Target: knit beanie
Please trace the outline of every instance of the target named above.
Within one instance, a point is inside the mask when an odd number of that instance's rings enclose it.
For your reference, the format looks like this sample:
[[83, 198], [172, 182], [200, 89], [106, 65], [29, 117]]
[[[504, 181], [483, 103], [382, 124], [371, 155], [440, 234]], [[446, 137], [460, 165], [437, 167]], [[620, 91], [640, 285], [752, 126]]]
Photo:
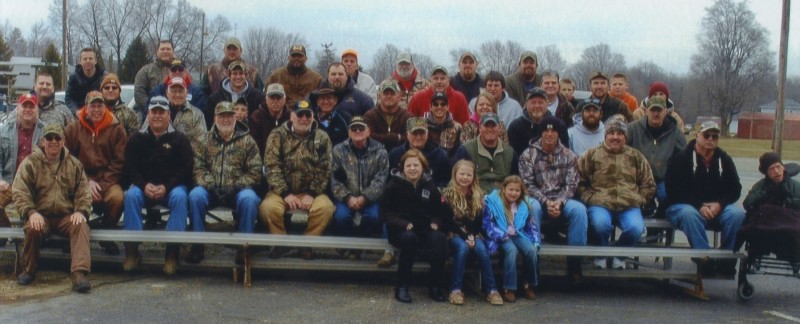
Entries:
[[663, 92], [666, 96], [665, 101], [669, 101], [669, 98], [670, 94], [667, 86], [666, 83], [660, 81], [656, 81], [651, 84], [649, 89], [648, 96], [649, 97], [651, 97], [654, 93], [659, 92]]
[[617, 118], [613, 117], [608, 119], [605, 123], [605, 135], [607, 135], [613, 131], [619, 131], [627, 136], [627, 124], [623, 118]]
[[118, 86], [122, 86], [120, 80], [116, 74], [112, 73], [109, 73], [102, 79], [101, 84], [101, 88], [107, 84], [114, 84]]
[[759, 159], [759, 170], [762, 174], [766, 175], [768, 170], [770, 166], [777, 162], [783, 164], [778, 154], [774, 152], [767, 152], [762, 155]]

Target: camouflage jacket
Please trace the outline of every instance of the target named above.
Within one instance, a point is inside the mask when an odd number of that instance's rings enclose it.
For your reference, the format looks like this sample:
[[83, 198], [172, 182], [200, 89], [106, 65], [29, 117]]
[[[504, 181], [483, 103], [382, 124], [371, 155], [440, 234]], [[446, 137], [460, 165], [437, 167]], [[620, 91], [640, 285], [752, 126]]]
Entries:
[[225, 142], [219, 135], [215, 124], [202, 140], [194, 155], [194, 166], [193, 177], [196, 185], [206, 188], [235, 188], [240, 189], [248, 187], [255, 188], [261, 180], [261, 163], [257, 145], [250, 135], [247, 126], [238, 121], [235, 126], [234, 133], [229, 141]]
[[549, 199], [565, 201], [573, 197], [579, 181], [578, 166], [578, 158], [571, 150], [558, 143], [553, 153], [547, 153], [542, 149], [541, 140], [537, 140], [534, 144], [523, 152], [519, 159], [519, 171], [530, 196], [542, 203]]
[[[471, 119], [462, 125], [460, 135], [460, 142], [465, 143], [468, 141], [477, 137], [479, 132], [479, 128], [478, 123]], [[508, 140], [506, 132], [506, 127], [503, 121], [500, 121], [499, 139], [504, 143], [508, 143]]]
[[[194, 152], [197, 152], [197, 147], [205, 136], [207, 132], [204, 115], [202, 111], [187, 102], [177, 113], [173, 119], [172, 117], [171, 124], [174, 129], [184, 134], [190, 140]], [[149, 124], [146, 119], [140, 129], [145, 131], [149, 128]], [[170, 110], [175, 109], [171, 105]]]
[[112, 112], [123, 125], [125, 129], [128, 136], [130, 136], [139, 130], [141, 126], [139, 119], [136, 113], [123, 102], [122, 101], [118, 101], [111, 110]]
[[620, 153], [612, 153], [604, 144], [586, 151], [579, 159], [580, 182], [578, 188], [581, 199], [587, 206], [598, 205], [615, 212], [642, 206], [650, 200], [655, 195], [655, 182], [648, 162], [640, 152], [626, 145]]
[[428, 113], [426, 118], [428, 123], [428, 137], [432, 140], [448, 153], [448, 157], [452, 157], [461, 144], [460, 135], [462, 128], [461, 124], [452, 119], [452, 114], [448, 113], [446, 120], [440, 124], [436, 124], [431, 115]]
[[[39, 105], [39, 118], [45, 125], [52, 124], [59, 124], [63, 127], [65, 127], [70, 123], [75, 120], [75, 116], [63, 102], [56, 101], [53, 97], [49, 101]], [[2, 119], [2, 123], [16, 123], [16, 109], [10, 112]]]
[[264, 156], [264, 165], [269, 186], [271, 192], [283, 197], [289, 194], [297, 194], [306, 193], [315, 196], [326, 192], [331, 173], [332, 161], [332, 148], [330, 139], [324, 131], [318, 129], [315, 121], [307, 135], [300, 137], [292, 131], [292, 121], [287, 121], [269, 135]]
[[369, 203], [377, 202], [380, 198], [387, 180], [389, 171], [388, 154], [381, 143], [373, 139], [368, 139], [367, 145], [362, 156], [355, 152], [349, 139], [333, 147], [333, 153], [331, 185], [333, 195], [336, 200], [346, 203], [347, 196], [364, 196]]
[[[394, 70], [392, 77], [386, 80], [394, 80], [399, 86], [401, 93], [401, 98], [399, 102], [399, 107], [403, 109], [407, 109], [410, 102], [414, 95], [419, 91], [428, 87], [430, 83], [427, 79], [423, 79], [420, 75], [416, 75], [413, 83], [404, 81]], [[420, 71], [415, 68], [414, 73], [416, 74]]]

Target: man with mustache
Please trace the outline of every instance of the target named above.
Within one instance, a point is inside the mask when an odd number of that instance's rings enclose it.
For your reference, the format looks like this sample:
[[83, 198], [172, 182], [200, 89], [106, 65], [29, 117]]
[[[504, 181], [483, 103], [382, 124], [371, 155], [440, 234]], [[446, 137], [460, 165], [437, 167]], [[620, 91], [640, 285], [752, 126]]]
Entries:
[[505, 82], [507, 87], [506, 90], [511, 97], [520, 103], [525, 103], [527, 94], [535, 87], [539, 87], [541, 84], [541, 76], [537, 74], [538, 62], [538, 57], [536, 53], [532, 51], [525, 51], [520, 56], [518, 63], [518, 71], [506, 76]]
[[578, 111], [575, 118], [575, 124], [568, 129], [569, 143], [569, 147], [576, 155], [581, 156], [586, 151], [603, 143], [604, 139], [605, 127], [602, 121], [602, 110], [598, 99], [587, 99], [578, 105]]
[[317, 72], [307, 67], [306, 64], [307, 59], [305, 46], [301, 44], [295, 44], [290, 47], [288, 62], [286, 66], [279, 68], [271, 73], [268, 84], [279, 83], [283, 86], [286, 93], [287, 101], [286, 103], [288, 107], [294, 107], [297, 102], [306, 98], [314, 90], [318, 88], [323, 80], [322, 76]]
[[399, 107], [406, 111], [412, 98], [417, 92], [428, 87], [430, 83], [420, 75], [419, 71], [415, 66], [411, 54], [407, 53], [400, 53], [397, 58], [395, 70], [392, 75], [388, 80], [394, 80], [398, 85], [400, 92]]

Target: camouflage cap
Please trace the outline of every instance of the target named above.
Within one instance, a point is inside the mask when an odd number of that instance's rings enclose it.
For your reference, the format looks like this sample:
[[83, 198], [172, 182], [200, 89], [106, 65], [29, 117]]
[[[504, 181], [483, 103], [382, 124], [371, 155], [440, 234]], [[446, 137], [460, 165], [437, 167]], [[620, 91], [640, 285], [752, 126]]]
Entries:
[[247, 72], [247, 66], [243, 61], [239, 60], [232, 62], [228, 65], [228, 70], [231, 71], [232, 71], [237, 68], [241, 69], [243, 72]]
[[538, 63], [538, 57], [536, 53], [532, 51], [524, 51], [520, 56], [518, 63], [522, 63], [525, 59], [529, 58], [533, 60], [534, 62]]
[[614, 118], [612, 117], [607, 120], [605, 124], [605, 135], [609, 135], [608, 134], [614, 131], [618, 131], [624, 134], [625, 135], [627, 135], [627, 124], [624, 119]]
[[426, 119], [418, 117], [412, 117], [407, 120], [407, 132], [413, 132], [419, 130], [424, 130], [426, 133], [428, 130], [428, 124]]
[[601, 78], [606, 80], [607, 81], [610, 79], [601, 71], [596, 71], [590, 75], [589, 81], [590, 81], [597, 78]]
[[222, 101], [215, 106], [215, 115], [219, 115], [225, 113], [234, 113], [234, 105], [230, 102], [226, 101]]
[[104, 103], [104, 99], [102, 95], [103, 94], [98, 91], [91, 91], [89, 92], [88, 92], [85, 99], [85, 103], [88, 104], [98, 100]]
[[63, 128], [60, 124], [54, 123], [53, 123], [51, 124], [46, 125], [43, 131], [43, 136], [52, 135], [58, 135], [64, 137]]
[[224, 45], [224, 48], [226, 48], [230, 46], [234, 46], [241, 50], [243, 48], [239, 39], [235, 37], [229, 37], [231, 38], [227, 38]]
[[278, 95], [282, 96], [282, 97], [286, 95], [284, 88], [281, 84], [277, 83], [273, 83], [268, 86], [266, 90], [266, 95], [269, 96]]
[[709, 131], [713, 131], [720, 132], [721, 130], [719, 126], [719, 124], [714, 121], [709, 120], [702, 123], [700, 129], [700, 133], [704, 133]]
[[379, 92], [382, 93], [386, 90], [391, 90], [397, 94], [400, 90], [398, 84], [393, 80], [386, 80], [381, 83], [379, 88]]
[[443, 74], [448, 75], [448, 72], [445, 67], [441, 66], [442, 65], [437, 65], [432, 69], [431, 76], [432, 76], [438, 72], [445, 73]]
[[659, 97], [652, 97], [647, 99], [647, 106], [648, 110], [657, 107], [663, 109], [661, 110], [666, 109], [666, 102], [663, 98]]

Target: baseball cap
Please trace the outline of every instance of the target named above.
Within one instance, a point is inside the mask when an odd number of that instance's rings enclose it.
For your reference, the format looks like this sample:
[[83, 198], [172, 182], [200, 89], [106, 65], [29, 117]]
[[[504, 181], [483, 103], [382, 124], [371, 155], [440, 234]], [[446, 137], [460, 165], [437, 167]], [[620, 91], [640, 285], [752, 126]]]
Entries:
[[600, 100], [595, 98], [589, 98], [585, 99], [579, 104], [577, 108], [578, 112], [582, 111], [588, 107], [594, 107], [601, 111], [602, 113], [602, 108], [600, 104]]
[[215, 115], [223, 114], [224, 113], [234, 113], [234, 105], [230, 102], [226, 101], [222, 101], [215, 106]]
[[31, 102], [36, 106], [38, 106], [38, 96], [34, 94], [27, 93], [22, 95], [18, 98], [18, 105], [22, 106], [21, 105], [26, 102]]
[[398, 84], [393, 80], [384, 80], [380, 85], [379, 89], [380, 93], [384, 93], [383, 92], [388, 89], [391, 90], [396, 93], [400, 91], [399, 88]]
[[428, 130], [428, 124], [426, 119], [418, 117], [412, 117], [407, 120], [407, 132], [413, 132], [419, 130], [424, 130], [426, 133]]
[[402, 53], [397, 56], [396, 64], [404, 63], [413, 64], [412, 56], [408, 53]]
[[234, 46], [241, 50], [242, 48], [241, 43], [239, 39], [235, 37], [229, 37], [231, 38], [227, 38], [224, 45], [224, 48], [226, 48], [230, 46]]
[[85, 99], [85, 103], [88, 104], [98, 100], [102, 102], [104, 102], [104, 98], [100, 92], [95, 90], [96, 91], [91, 91], [87, 93], [87, 95]]
[[602, 78], [608, 81], [609, 79], [603, 72], [599, 71], [595, 71], [597, 72], [592, 73], [589, 79], [590, 81], [597, 78]]
[[436, 92], [432, 95], [431, 99], [431, 103], [433, 103], [437, 101], [443, 101], [447, 104], [448, 103], [448, 99], [447, 95], [443, 92]]
[[721, 131], [719, 127], [718, 123], [709, 120], [702, 123], [700, 129], [700, 133], [704, 133], [710, 131], [715, 131], [719, 132]]
[[306, 50], [304, 45], [300, 44], [295, 44], [290, 47], [289, 55], [296, 54], [301, 54], [305, 56], [306, 54]]
[[448, 72], [445, 67], [444, 67], [440, 65], [436, 65], [432, 70], [431, 75], [432, 76], [438, 72], [441, 72], [445, 74], [446, 76], [448, 73]]
[[351, 120], [348, 126], [348, 128], [358, 125], [361, 125], [365, 127], [369, 127], [368, 126], [363, 117], [364, 116], [354, 116]]
[[183, 61], [179, 58], [174, 58], [171, 63], [170, 68], [171, 69], [177, 67], [181, 67], [185, 68], [185, 65]]
[[266, 95], [269, 96], [278, 95], [283, 96], [287, 95], [285, 93], [284, 87], [281, 84], [277, 83], [273, 83], [268, 86], [266, 90]]
[[228, 69], [229, 71], [233, 71], [235, 68], [239, 68], [240, 69], [244, 72], [247, 72], [247, 66], [243, 61], [239, 60], [232, 62], [228, 65]]
[[175, 77], [171, 79], [170, 78], [168, 85], [170, 88], [175, 85], [178, 85], [184, 88], [186, 88], [187, 87], [185, 82], [183, 78], [181, 77]]
[[664, 99], [660, 97], [652, 97], [647, 99], [647, 106], [648, 110], [656, 107], [660, 107], [662, 109], [666, 109], [666, 103]]
[[355, 49], [349, 48], [347, 49], [346, 49], [342, 52], [340, 57], [343, 58], [347, 55], [352, 55], [358, 59], [358, 53]]
[[481, 115], [480, 121], [481, 125], [484, 125], [490, 122], [494, 122], [494, 123], [499, 125], [500, 121], [499, 116], [496, 114], [492, 112], [488, 112]]
[[311, 106], [309, 102], [305, 100], [299, 100], [294, 106], [293, 111], [296, 113], [306, 111], [312, 112]]
[[532, 51], [525, 51], [520, 55], [519, 62], [519, 63], [523, 62], [526, 58], [531, 58], [533, 61], [538, 63], [538, 57], [536, 53]]
[[155, 96], [151, 98], [149, 103], [148, 110], [159, 108], [167, 110], [169, 109], [169, 103], [167, 98], [163, 96]]
[[477, 62], [477, 58], [476, 57], [472, 52], [468, 51], [465, 51], [460, 57], [458, 62], [462, 62], [464, 59], [468, 57], [473, 59], [476, 63]]
[[532, 98], [533, 97], [538, 96], [543, 98], [547, 101], [547, 94], [545, 90], [539, 87], [535, 87], [529, 91], [526, 97], [526, 101]]
[[46, 125], [43, 130], [43, 136], [52, 135], [50, 134], [58, 135], [62, 137], [64, 136], [63, 130], [62, 126], [56, 123], [53, 123]]

